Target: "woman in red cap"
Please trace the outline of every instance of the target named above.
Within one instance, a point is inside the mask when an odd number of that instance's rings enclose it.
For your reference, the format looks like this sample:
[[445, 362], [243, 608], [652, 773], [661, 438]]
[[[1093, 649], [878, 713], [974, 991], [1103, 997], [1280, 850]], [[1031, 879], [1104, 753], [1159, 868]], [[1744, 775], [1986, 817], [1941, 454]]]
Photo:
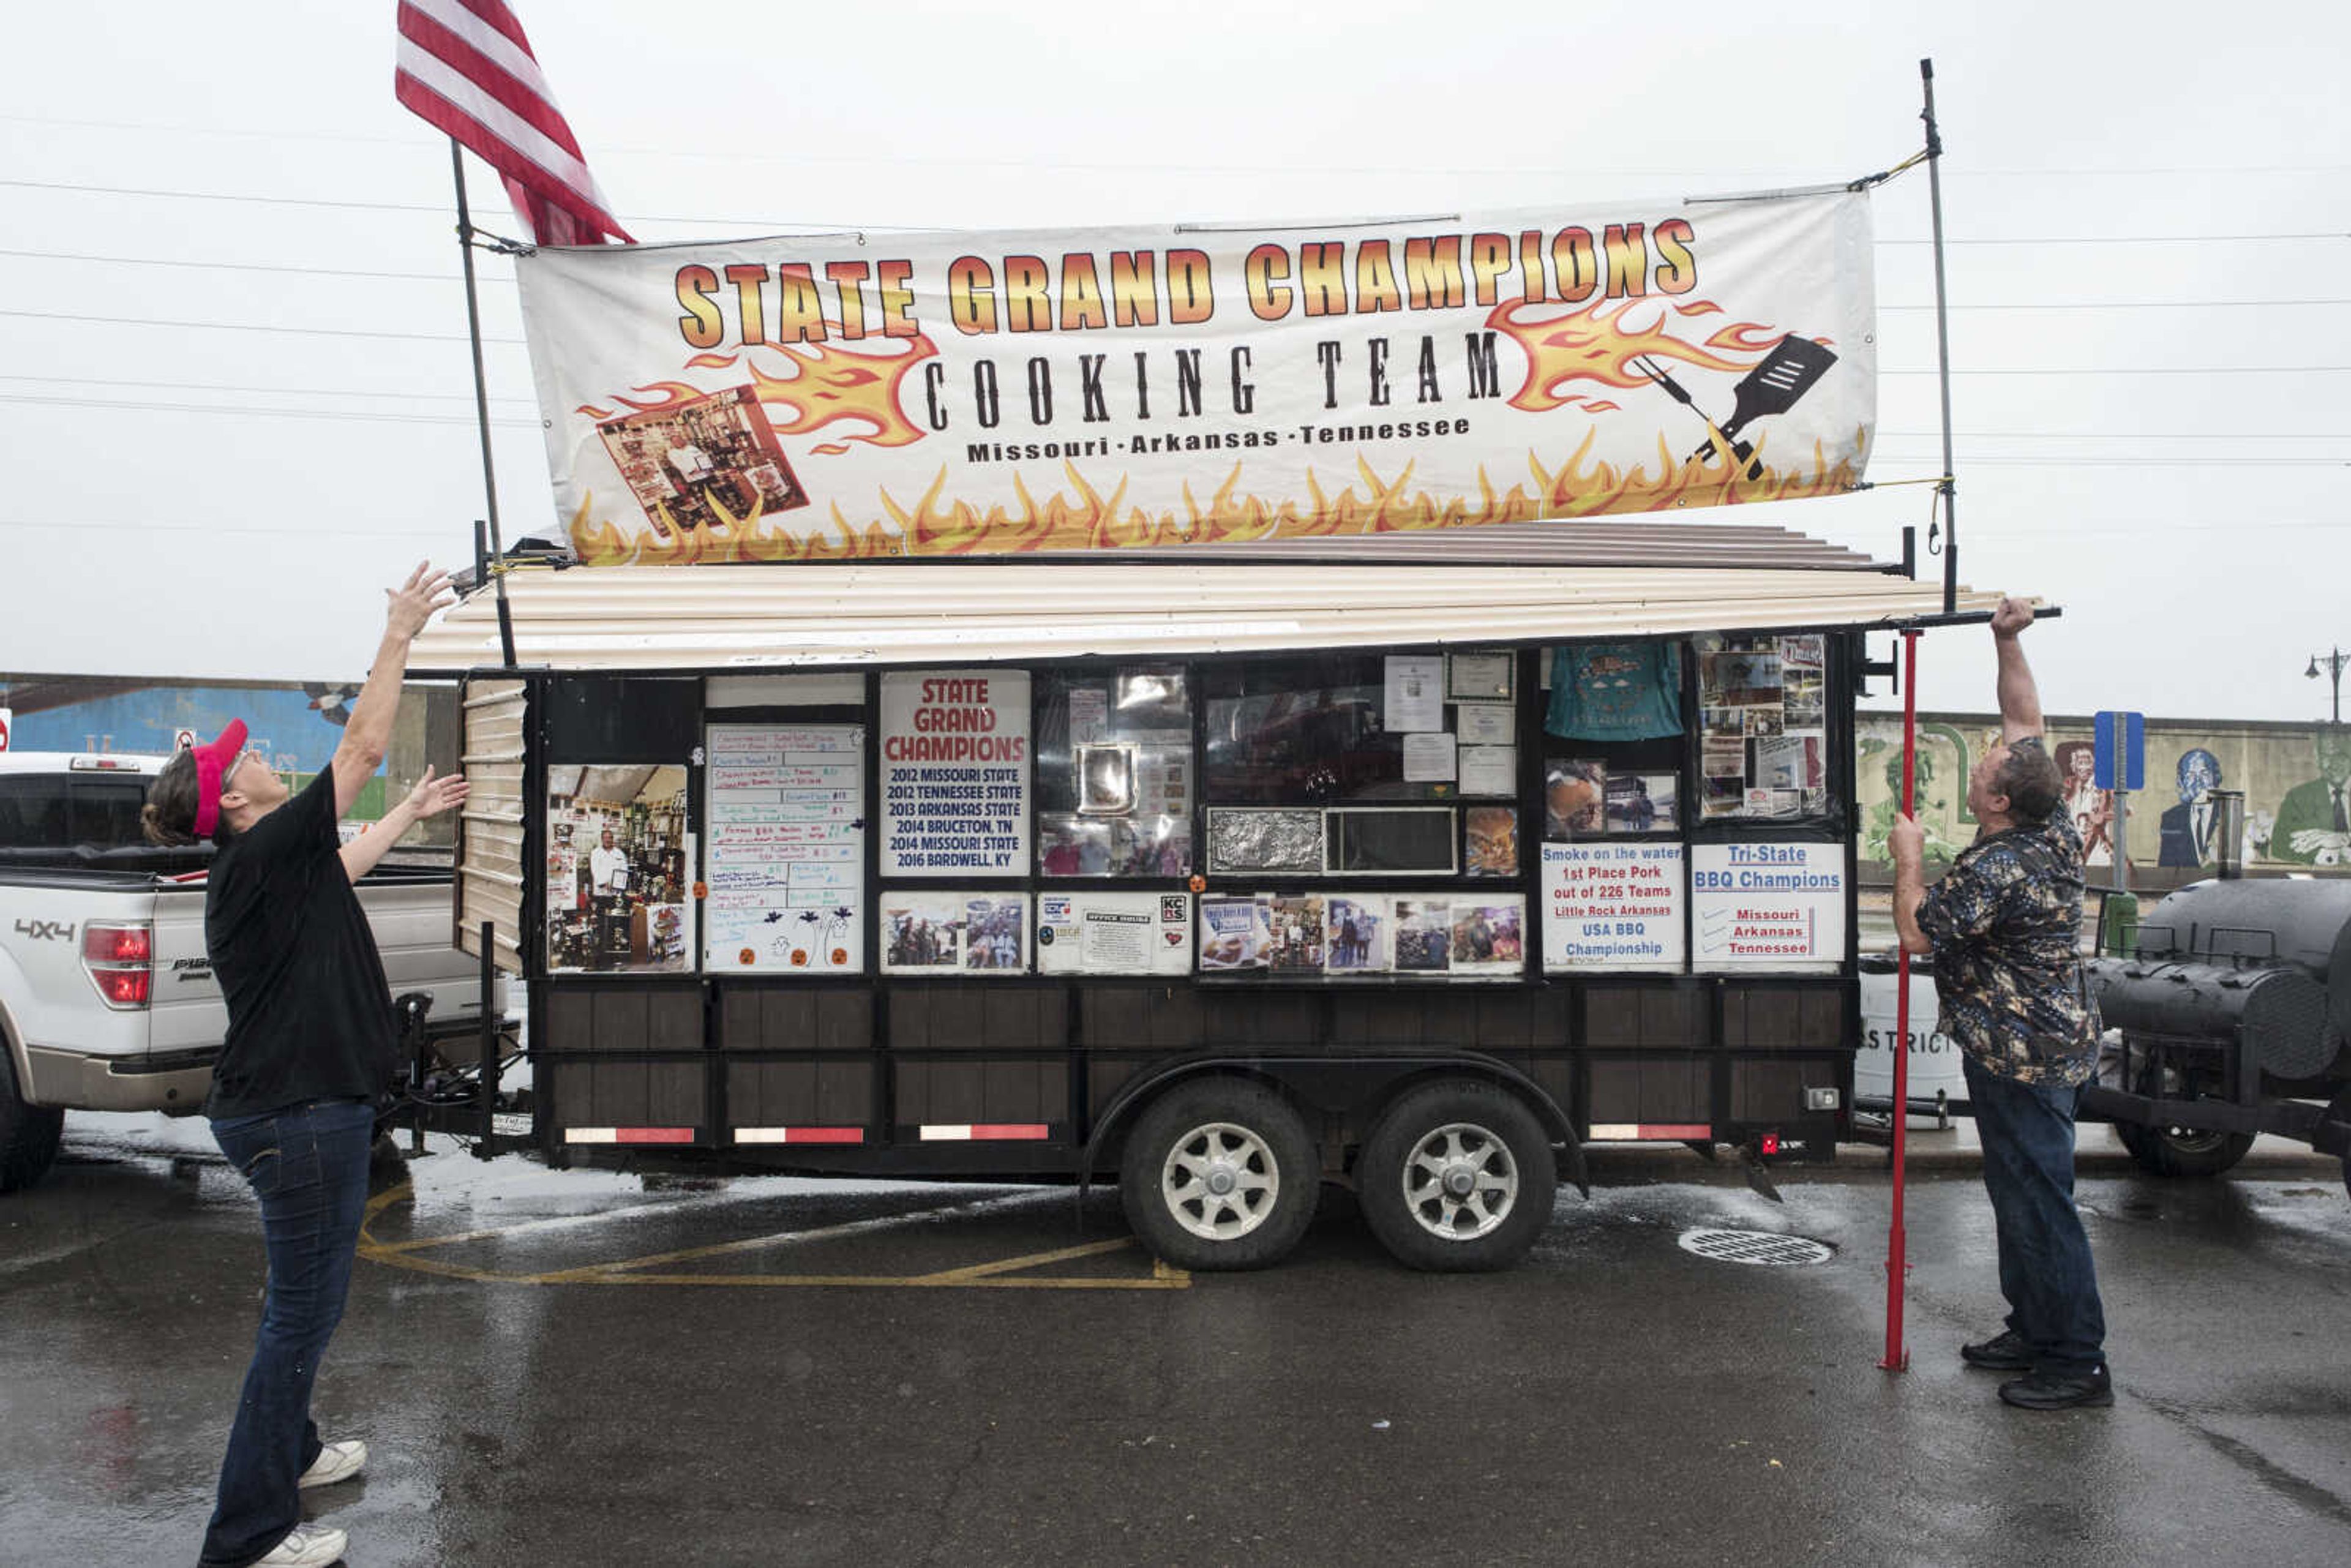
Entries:
[[387, 978], [353, 885], [413, 823], [463, 804], [468, 788], [461, 777], [425, 777], [371, 830], [343, 845], [336, 825], [384, 759], [411, 643], [434, 612], [452, 601], [446, 576], [421, 564], [403, 586], [390, 591], [384, 638], [329, 766], [297, 796], [246, 743], [243, 721], [168, 763], [151, 789], [143, 821], [148, 838], [162, 844], [214, 841], [205, 905], [205, 939], [230, 1020], [205, 1109], [217, 1142], [259, 1197], [268, 1256], [267, 1294], [200, 1561], [207, 1568], [329, 1564], [343, 1553], [345, 1532], [299, 1521], [298, 1490], [350, 1478], [366, 1461], [363, 1442], [321, 1443], [308, 1412], [318, 1365], [343, 1311], [362, 1213], [376, 1106], [394, 1073], [395, 1036]]

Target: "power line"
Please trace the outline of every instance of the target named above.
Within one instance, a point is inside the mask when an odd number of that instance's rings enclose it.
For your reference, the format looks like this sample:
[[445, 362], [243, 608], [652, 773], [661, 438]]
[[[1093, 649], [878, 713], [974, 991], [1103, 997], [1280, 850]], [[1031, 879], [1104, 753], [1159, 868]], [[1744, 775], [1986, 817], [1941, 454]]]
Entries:
[[[412, 413], [199, 403], [167, 402], [140, 400], [103, 400], [0, 393], [0, 404], [31, 405], [45, 408], [212, 414], [417, 424], [431, 423], [472, 426], [475, 422], [472, 417], [459, 414]], [[534, 430], [543, 428], [538, 421], [494, 417], [492, 426]]]
[[[111, 520], [58, 518], [43, 521], [0, 519], [0, 529], [35, 530], [54, 533], [67, 529], [203, 534], [206, 536], [243, 535], [276, 538], [316, 538], [319, 530], [311, 526], [280, 528], [200, 523], [190, 525]], [[426, 531], [336, 528], [332, 533], [341, 538], [418, 538], [427, 537]], [[456, 534], [461, 530], [454, 526], [444, 529], [434, 529], [431, 532]]]
[[[474, 401], [471, 392], [420, 392], [345, 388], [327, 388], [188, 382], [88, 377], [60, 377], [0, 373], [0, 381], [69, 385], [156, 388], [179, 391], [198, 391], [287, 395], [355, 397], [426, 401]], [[537, 399], [493, 394], [490, 402], [525, 403], [535, 407]]]
[[[0, 179], [0, 187], [155, 198], [378, 211], [449, 214], [451, 206], [439, 204], [408, 204], [126, 187], [73, 183]], [[919, 225], [836, 224], [814, 220], [754, 220], [632, 214], [620, 214], [632, 223], [696, 225], [746, 229], [803, 228], [831, 232], [924, 232]]]
[[[463, 279], [455, 270], [446, 273], [365, 270], [317, 267], [197, 260], [174, 257], [128, 256], [31, 250], [0, 249], [0, 256], [103, 264], [246, 271], [293, 275], [309, 275], [371, 279], [422, 280], [457, 285]], [[510, 278], [510, 275], [491, 272], [492, 280]]]
[[[469, 340], [467, 334], [397, 331], [372, 329], [332, 329], [248, 323], [214, 322], [155, 319], [141, 319], [70, 313], [0, 309], [0, 317], [7, 317], [150, 327], [249, 331], [286, 334], [465, 342]], [[484, 337], [485, 344], [522, 345], [526, 341], [522, 338]]]
[[[836, 154], [715, 152], [703, 149], [611, 145], [597, 148], [597, 155], [799, 165], [811, 163], [880, 164], [900, 170], [912, 164], [945, 167], [977, 166], [1112, 172], [1191, 171], [1208, 172], [1572, 174], [1591, 178], [1728, 179], [1732, 177], [1782, 178], [1789, 170], [1596, 169], [1590, 166], [1460, 166], [1419, 170], [1392, 165], [1148, 163], [1009, 159], [916, 159]], [[26, 115], [0, 115], [0, 122], [277, 141], [316, 141], [424, 149], [440, 145], [434, 137], [187, 125]], [[2085, 167], [1946, 168], [1946, 178], [2124, 178], [2337, 173], [2351, 171], [2351, 164], [2152, 165], [2125, 169]]]
[[[110, 186], [87, 183], [0, 179], [0, 187], [147, 197], [378, 211], [446, 214], [450, 209], [438, 204], [403, 204]], [[1999, 236], [1972, 238], [1946, 236], [1946, 246], [2089, 245], [2196, 243], [2206, 244], [2317, 240], [2351, 238], [2351, 231], [2208, 234], [2204, 235]], [[744, 219], [651, 214], [632, 212], [620, 214], [629, 222], [729, 227], [745, 230], [803, 229], [825, 233], [862, 232], [904, 234], [926, 233], [926, 226], [810, 220]], [[1931, 238], [1877, 238], [1876, 246], [1931, 246]]]

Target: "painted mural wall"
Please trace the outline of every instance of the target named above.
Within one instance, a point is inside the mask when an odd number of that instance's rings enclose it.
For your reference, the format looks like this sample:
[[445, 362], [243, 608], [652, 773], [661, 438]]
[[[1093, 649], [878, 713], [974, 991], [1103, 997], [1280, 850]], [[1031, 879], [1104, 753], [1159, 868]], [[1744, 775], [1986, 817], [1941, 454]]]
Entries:
[[[235, 717], [246, 721], [250, 739], [298, 789], [328, 765], [342, 737], [356, 685], [208, 685], [162, 683], [125, 690], [121, 680], [0, 674], [0, 707], [14, 707], [10, 744], [16, 751], [171, 754], [183, 731], [208, 741]], [[346, 821], [365, 822], [381, 818], [394, 780], [404, 788], [430, 761], [444, 773], [456, 766], [455, 688], [418, 684], [403, 687], [386, 762], [363, 789]], [[414, 842], [444, 844], [454, 837], [453, 817], [426, 821], [414, 831]]]
[[[2145, 728], [2145, 789], [2129, 797], [2126, 847], [2130, 866], [2176, 870], [2183, 880], [2216, 862], [2214, 789], [2241, 790], [2246, 798], [2242, 858], [2248, 868], [2280, 871], [2351, 867], [2351, 727], [2149, 719]], [[1917, 800], [1930, 867], [1947, 864], [1977, 831], [1964, 797], [1969, 768], [1999, 735], [1996, 714], [1920, 714]], [[2116, 834], [2111, 796], [2092, 784], [2094, 753], [2091, 720], [2052, 718], [2048, 737], [2093, 868], [2115, 863]], [[1863, 714], [1857, 727], [1863, 858], [1880, 862], [1899, 798], [1902, 730], [1898, 715]]]

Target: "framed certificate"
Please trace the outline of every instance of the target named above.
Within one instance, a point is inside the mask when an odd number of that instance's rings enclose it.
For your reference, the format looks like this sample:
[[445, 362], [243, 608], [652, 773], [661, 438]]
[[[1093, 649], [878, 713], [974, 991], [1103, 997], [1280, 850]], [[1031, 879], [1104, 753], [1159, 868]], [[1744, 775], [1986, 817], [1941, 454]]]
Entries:
[[1510, 653], [1456, 653], [1448, 657], [1447, 699], [1457, 702], [1509, 701], [1513, 699], [1515, 658]]

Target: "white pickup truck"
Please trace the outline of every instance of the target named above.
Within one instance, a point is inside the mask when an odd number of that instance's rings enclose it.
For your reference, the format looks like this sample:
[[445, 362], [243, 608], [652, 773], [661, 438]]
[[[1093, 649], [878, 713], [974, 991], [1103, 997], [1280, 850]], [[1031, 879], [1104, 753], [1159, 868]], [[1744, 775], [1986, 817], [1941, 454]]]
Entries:
[[[165, 758], [0, 752], [0, 1193], [34, 1184], [54, 1162], [67, 1110], [200, 1112], [225, 1030], [226, 1013], [204, 944], [204, 849], [156, 850], [142, 843], [137, 823], [147, 783]], [[479, 965], [453, 946], [451, 871], [426, 852], [398, 852], [360, 883], [359, 892], [384, 963], [392, 998], [419, 991], [433, 997], [427, 1033], [434, 1039], [479, 1032]], [[503, 1021], [506, 997], [502, 980], [491, 998]]]

